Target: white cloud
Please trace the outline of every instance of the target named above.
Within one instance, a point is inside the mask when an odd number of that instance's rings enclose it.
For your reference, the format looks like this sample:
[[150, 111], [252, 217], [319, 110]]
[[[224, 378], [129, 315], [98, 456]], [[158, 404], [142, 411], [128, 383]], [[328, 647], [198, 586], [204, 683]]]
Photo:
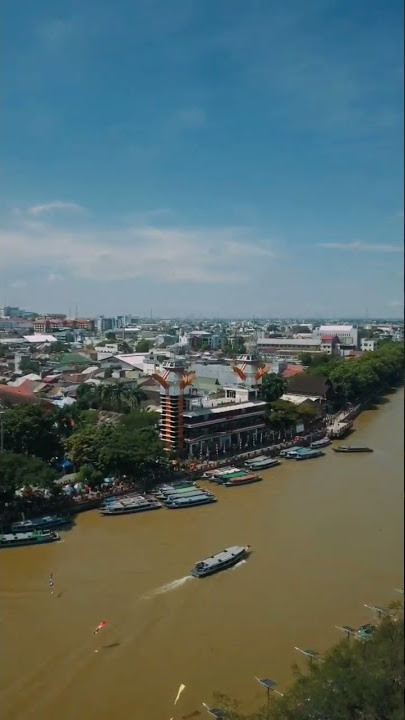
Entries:
[[16, 280], [11, 283], [10, 287], [13, 288], [17, 289], [26, 287], [27, 286], [27, 282], [23, 280]]
[[200, 228], [187, 228], [165, 227], [139, 224], [110, 230], [81, 228], [72, 230], [49, 223], [27, 223], [17, 220], [12, 228], [3, 231], [0, 237], [0, 249], [4, 267], [12, 268], [23, 263], [47, 271], [47, 282], [54, 283], [67, 273], [75, 277], [99, 281], [106, 281], [145, 278], [166, 282], [188, 282], [205, 284], [242, 283], [251, 281], [259, 260], [261, 269], [266, 260], [270, 261], [274, 255], [268, 239], [259, 238], [251, 229], [238, 227]]
[[316, 246], [325, 249], [331, 249], [352, 251], [365, 252], [395, 253], [403, 253], [404, 249], [402, 245], [384, 244], [371, 244], [358, 241], [354, 241], [350, 243], [330, 242], [332, 243], [320, 243]]
[[78, 204], [71, 202], [57, 201], [53, 201], [48, 203], [34, 206], [28, 208], [28, 212], [30, 215], [37, 216], [45, 214], [51, 212], [55, 210], [62, 210], [78, 212], [82, 212], [84, 208]]

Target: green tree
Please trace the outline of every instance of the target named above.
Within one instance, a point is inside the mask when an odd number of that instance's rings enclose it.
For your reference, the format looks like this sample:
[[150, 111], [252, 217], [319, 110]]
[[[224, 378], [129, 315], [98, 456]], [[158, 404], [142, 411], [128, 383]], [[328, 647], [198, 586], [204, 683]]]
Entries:
[[281, 376], [274, 373], [270, 373], [265, 375], [264, 375], [260, 389], [260, 395], [262, 399], [269, 403], [272, 403], [279, 399], [285, 392], [287, 385], [287, 381]]
[[4, 452], [0, 454], [0, 474], [1, 478], [0, 493], [0, 509], [4, 509], [5, 502], [11, 502], [14, 497], [16, 490], [22, 487], [27, 486], [46, 488], [53, 490], [56, 489], [54, 483], [58, 476], [57, 472], [47, 464], [38, 458], [22, 454], [10, 452]]
[[100, 489], [104, 479], [103, 473], [95, 468], [91, 465], [83, 465], [80, 469], [77, 475], [77, 480], [82, 483], [89, 486], [91, 489], [95, 490]]
[[282, 697], [272, 695], [269, 711], [266, 707], [260, 708], [252, 714], [241, 714], [236, 703], [228, 700], [222, 696], [217, 696], [216, 705], [222, 708], [224, 720], [403, 720], [404, 714], [404, 665], [403, 642], [404, 623], [402, 618], [396, 620], [387, 618], [380, 625], [371, 639], [364, 643], [353, 640], [344, 640], [337, 645], [323, 658], [323, 662], [309, 664], [304, 674], [295, 668], [295, 681]]
[[113, 343], [117, 341], [116, 335], [113, 331], [109, 331], [105, 333], [105, 340], [106, 340], [111, 343]]
[[160, 417], [159, 413], [155, 412], [140, 410], [137, 409], [122, 417], [122, 423], [127, 427], [133, 431], [141, 429], [145, 427], [152, 427], [156, 428]]
[[4, 429], [4, 447], [7, 451], [36, 456], [48, 462], [53, 456], [60, 456], [62, 450], [61, 437], [56, 415], [53, 410], [45, 409], [37, 405], [25, 405], [6, 410], [3, 417]]
[[145, 353], [149, 352], [149, 351], [151, 347], [151, 343], [149, 340], [145, 339], [140, 339], [136, 345], [136, 352], [141, 353], [145, 352]]

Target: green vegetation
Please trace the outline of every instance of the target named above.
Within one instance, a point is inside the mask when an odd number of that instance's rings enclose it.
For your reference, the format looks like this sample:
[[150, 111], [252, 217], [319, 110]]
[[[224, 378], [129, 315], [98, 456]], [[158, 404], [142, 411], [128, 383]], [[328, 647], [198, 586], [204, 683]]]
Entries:
[[367, 353], [353, 359], [336, 359], [332, 356], [322, 356], [312, 360], [307, 370], [308, 373], [322, 375], [332, 383], [334, 404], [338, 408], [349, 402], [354, 403], [367, 401], [380, 395], [403, 380], [404, 360], [404, 345], [396, 343], [382, 344], [374, 353]]
[[117, 340], [115, 332], [111, 331], [107, 331], [105, 334], [105, 340], [111, 343], [113, 343]]
[[323, 658], [323, 662], [310, 664], [304, 674], [295, 667], [295, 681], [282, 697], [272, 695], [268, 709], [265, 705], [252, 714], [241, 713], [238, 708], [238, 704], [221, 695], [217, 695], [215, 705], [223, 709], [223, 720], [404, 720], [404, 663], [403, 642], [404, 624], [402, 619], [387, 619], [382, 622], [371, 639], [365, 642], [354, 640], [344, 640], [337, 645]]
[[[94, 489], [100, 488], [106, 476], [125, 477], [127, 483], [140, 483], [146, 492], [163, 479], [167, 479], [170, 469], [168, 456], [159, 437], [157, 428], [158, 414], [130, 408], [136, 406], [138, 395], [125, 396], [127, 414], [118, 416], [118, 424], [99, 424], [99, 412], [94, 409], [80, 409], [79, 404], [63, 409], [48, 410], [38, 406], [22, 406], [6, 409], [3, 415], [4, 443], [5, 452], [0, 454], [0, 514], [4, 516], [17, 511], [31, 513], [35, 509], [44, 511], [48, 501], [41, 496], [32, 495], [16, 498], [15, 491], [22, 487], [47, 488], [51, 503], [59, 491], [55, 482], [59, 474], [55, 469], [66, 455], [72, 461], [81, 481]], [[120, 396], [116, 402], [124, 403]]]
[[12, 502], [16, 490], [26, 486], [34, 486], [53, 490], [55, 481], [58, 475], [56, 471], [39, 458], [11, 452], [0, 453], [0, 474], [1, 478], [0, 495], [0, 506], [7, 502]]
[[145, 491], [150, 489], [168, 473], [167, 455], [154, 427], [144, 427], [134, 430], [131, 426], [121, 424], [116, 426], [107, 425], [94, 427], [88, 426], [74, 433], [67, 439], [66, 444], [67, 455], [76, 467], [86, 466], [85, 474], [89, 467], [100, 472], [104, 478], [106, 475], [125, 476], [129, 482], [142, 482]]
[[287, 381], [282, 377], [274, 373], [270, 373], [265, 375], [264, 375], [260, 389], [260, 395], [262, 399], [269, 403], [273, 403], [279, 399], [285, 392], [287, 385]]
[[61, 432], [57, 420], [56, 414], [39, 406], [31, 406], [23, 405], [6, 410], [3, 417], [4, 435], [4, 447], [7, 451], [24, 455], [31, 455], [48, 462], [54, 457], [60, 455], [62, 451]]
[[84, 384], [78, 387], [77, 392], [77, 408], [81, 410], [96, 409], [108, 411], [113, 411], [121, 413], [128, 413], [137, 408], [146, 397], [145, 393], [138, 387], [121, 383], [117, 384], [110, 383], [102, 385]]
[[136, 345], [136, 352], [143, 353], [143, 352], [148, 353], [151, 348], [152, 344], [149, 340], [143, 339], [141, 339]]
[[322, 416], [323, 412], [319, 405], [303, 403], [298, 406], [290, 402], [280, 399], [270, 404], [267, 420], [268, 425], [271, 430], [284, 432], [294, 427], [299, 423], [303, 423], [307, 425], [317, 420]]
[[224, 354], [228, 357], [235, 358], [239, 355], [246, 353], [246, 347], [244, 342], [244, 338], [241, 336], [236, 336], [234, 337], [228, 338], [226, 343], [223, 349]]

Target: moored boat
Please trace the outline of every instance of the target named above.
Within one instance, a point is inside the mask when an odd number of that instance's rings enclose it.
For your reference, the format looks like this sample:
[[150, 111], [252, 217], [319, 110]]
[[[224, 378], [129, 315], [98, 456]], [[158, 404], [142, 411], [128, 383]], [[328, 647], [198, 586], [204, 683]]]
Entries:
[[0, 535], [0, 548], [17, 547], [22, 546], [47, 544], [48, 543], [57, 541], [60, 539], [58, 533], [54, 531], [35, 531], [30, 532], [18, 533], [8, 533]]
[[340, 453], [366, 453], [373, 452], [373, 449], [363, 446], [338, 446], [337, 448], [333, 448], [334, 451]]
[[279, 456], [284, 458], [289, 459], [295, 455], [293, 454], [298, 452], [298, 451], [302, 450], [302, 446], [291, 446], [290, 448], [286, 448], [282, 450], [279, 452]]
[[105, 505], [100, 508], [100, 514], [106, 516], [110, 516], [137, 513], [159, 509], [162, 505], [155, 500], [147, 500], [144, 498], [139, 498], [126, 501], [117, 500], [116, 502], [111, 502]]
[[181, 509], [185, 508], [194, 507], [201, 505], [209, 504], [217, 501], [217, 499], [214, 495], [210, 494], [202, 494], [189, 497], [181, 498], [173, 500], [168, 500], [165, 504], [167, 508], [172, 509]]
[[14, 522], [11, 526], [11, 533], [28, 532], [32, 532], [36, 530], [48, 530], [52, 528], [61, 527], [72, 523], [71, 517], [64, 515], [56, 514], [54, 515], [44, 516], [37, 518]]
[[274, 467], [280, 464], [280, 460], [276, 458], [267, 458], [260, 460], [256, 462], [245, 463], [250, 470], [255, 471], [267, 469]]
[[299, 453], [295, 459], [298, 461], [317, 458], [318, 457], [324, 456], [325, 453], [321, 450], [313, 449], [306, 449], [306, 448], [300, 453]]
[[191, 575], [198, 578], [204, 577], [229, 568], [235, 565], [247, 556], [250, 550], [250, 546], [233, 546], [235, 547], [230, 547], [202, 561], [198, 562], [192, 570]]
[[228, 480], [224, 483], [223, 483], [225, 487], [236, 487], [262, 481], [262, 479], [259, 475], [251, 474], [249, 475], [245, 475], [244, 477], [240, 477]]
[[325, 447], [331, 444], [331, 439], [327, 436], [324, 437], [318, 440], [311, 442], [310, 447], [312, 449], [320, 448]]

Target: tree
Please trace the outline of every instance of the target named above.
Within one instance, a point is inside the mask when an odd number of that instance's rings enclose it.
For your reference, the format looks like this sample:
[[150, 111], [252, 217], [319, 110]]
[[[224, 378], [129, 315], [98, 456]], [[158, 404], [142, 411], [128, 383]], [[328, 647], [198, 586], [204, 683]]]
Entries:
[[129, 429], [133, 431], [141, 429], [145, 427], [152, 427], [156, 428], [158, 424], [160, 415], [156, 412], [140, 410], [137, 409], [122, 417], [122, 423]]
[[36, 456], [46, 461], [61, 454], [62, 450], [61, 438], [56, 415], [53, 410], [49, 410], [37, 405], [25, 405], [6, 410], [3, 416], [4, 430], [4, 447], [7, 451]]
[[105, 340], [106, 340], [111, 343], [116, 342], [116, 335], [113, 331], [109, 331], [105, 333]]
[[95, 490], [100, 488], [103, 482], [104, 478], [103, 473], [95, 468], [91, 465], [83, 465], [80, 469], [77, 475], [77, 480], [82, 483], [88, 485], [91, 489]]
[[149, 340], [145, 339], [140, 339], [136, 345], [136, 351], [137, 353], [141, 353], [145, 352], [145, 353], [149, 352], [149, 351], [151, 347], [151, 343]]
[[144, 427], [136, 430], [130, 425], [121, 424], [117, 426], [85, 427], [73, 434], [66, 442], [67, 455], [76, 466], [89, 465], [106, 475], [121, 476], [125, 475], [130, 482], [142, 482], [145, 490], [151, 488], [164, 477], [168, 469], [168, 462], [164, 447], [158, 435], [156, 427]]
[[270, 373], [265, 375], [264, 375], [260, 389], [260, 395], [262, 399], [269, 403], [275, 402], [277, 400], [283, 395], [287, 386], [287, 381], [282, 377], [274, 373]]
[[11, 452], [4, 452], [0, 454], [0, 474], [1, 478], [0, 495], [0, 508], [3, 509], [6, 502], [11, 502], [15, 496], [15, 491], [22, 487], [27, 486], [54, 489], [54, 483], [58, 476], [57, 472], [47, 464], [38, 458]]
[[39, 362], [31, 359], [31, 358], [26, 356], [22, 356], [20, 363], [20, 370], [24, 373], [33, 373], [37, 374], [39, 370]]
[[289, 720], [403, 720], [404, 668], [403, 641], [404, 624], [402, 618], [393, 619], [387, 618], [380, 625], [370, 640], [363, 642], [344, 640], [337, 645], [323, 658], [323, 662], [309, 664], [305, 673], [301, 673], [295, 667], [295, 681], [282, 697], [272, 696], [269, 711], [264, 706], [252, 714], [246, 715], [239, 712], [237, 704], [218, 695], [215, 705], [223, 708], [223, 720]]

